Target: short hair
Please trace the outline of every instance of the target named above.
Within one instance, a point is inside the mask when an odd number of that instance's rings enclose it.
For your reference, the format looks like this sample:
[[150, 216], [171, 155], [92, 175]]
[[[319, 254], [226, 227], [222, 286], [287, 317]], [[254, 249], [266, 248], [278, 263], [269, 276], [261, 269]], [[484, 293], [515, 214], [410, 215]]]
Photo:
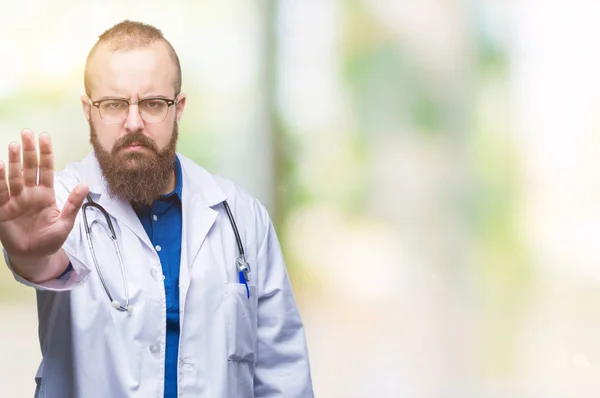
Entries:
[[124, 20], [110, 28], [100, 35], [98, 40], [91, 49], [86, 60], [84, 75], [84, 84], [86, 95], [90, 96], [91, 91], [92, 79], [90, 65], [94, 55], [100, 45], [106, 43], [110, 51], [128, 50], [147, 46], [157, 41], [162, 41], [167, 44], [168, 49], [177, 69], [177, 75], [175, 83], [175, 94], [177, 95], [181, 92], [182, 76], [180, 62], [178, 56], [170, 42], [164, 37], [160, 29], [148, 24], [128, 20]]

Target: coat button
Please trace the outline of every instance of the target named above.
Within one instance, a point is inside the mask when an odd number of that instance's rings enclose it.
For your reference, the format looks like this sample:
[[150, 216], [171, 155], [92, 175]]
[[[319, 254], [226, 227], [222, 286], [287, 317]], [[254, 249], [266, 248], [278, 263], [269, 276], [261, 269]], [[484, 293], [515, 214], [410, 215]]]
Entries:
[[154, 279], [162, 281], [165, 280], [165, 276], [156, 268], [152, 268], [151, 270], [151, 274]]
[[151, 346], [150, 347], [150, 351], [154, 354], [158, 354], [161, 350], [160, 344], [155, 344]]

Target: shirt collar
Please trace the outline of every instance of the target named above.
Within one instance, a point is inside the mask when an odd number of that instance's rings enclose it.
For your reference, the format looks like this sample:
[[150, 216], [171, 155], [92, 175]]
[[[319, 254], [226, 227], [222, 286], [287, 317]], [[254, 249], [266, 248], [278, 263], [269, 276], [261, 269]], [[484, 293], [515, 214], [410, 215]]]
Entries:
[[179, 159], [176, 155], [176, 158], [174, 167], [175, 177], [175, 187], [173, 191], [165, 195], [161, 195], [160, 199], [167, 199], [175, 195], [179, 200], [182, 200], [182, 192], [183, 186], [182, 169], [181, 164]]
[[[100, 168], [98, 161], [93, 151], [92, 151], [83, 160], [85, 180], [87, 180], [90, 187], [90, 192], [96, 194], [101, 194], [106, 192], [106, 186]], [[175, 189], [168, 194], [159, 196], [162, 199], [168, 198], [175, 195], [182, 201], [183, 183], [183, 177], [182, 166], [178, 156], [175, 156], [174, 173], [175, 171]], [[68, 165], [67, 169], [72, 165]]]
[[[177, 163], [179, 166], [181, 190], [179, 193], [183, 199], [183, 185], [185, 180], [186, 190], [186, 196], [192, 198], [205, 205], [211, 207], [216, 205], [227, 199], [227, 197], [216, 180], [215, 176], [211, 175], [208, 171], [180, 153], [177, 153]], [[91, 150], [85, 158], [78, 162], [73, 162], [67, 165], [61, 174], [64, 178], [71, 177], [75, 179], [75, 182], [85, 182], [90, 188], [91, 194], [97, 199], [107, 193], [107, 188], [103, 179], [99, 164], [94, 152]]]

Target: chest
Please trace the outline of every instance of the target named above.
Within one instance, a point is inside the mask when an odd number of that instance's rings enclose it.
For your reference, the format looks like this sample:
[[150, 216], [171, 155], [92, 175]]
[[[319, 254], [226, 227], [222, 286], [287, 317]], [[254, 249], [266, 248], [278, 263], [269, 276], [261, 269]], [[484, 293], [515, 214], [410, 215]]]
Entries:
[[[194, 288], [207, 293], [211, 291], [208, 287], [238, 282], [237, 264], [238, 248], [234, 232], [226, 214], [214, 210], [186, 217], [185, 212], [180, 209], [172, 214], [156, 212], [150, 212], [125, 222], [111, 217], [116, 239], [111, 239], [108, 223], [101, 217], [94, 215], [89, 216], [90, 238], [95, 254], [85, 245], [80, 246], [81, 252], [77, 254], [91, 267], [90, 283], [80, 289], [78, 294], [89, 296], [101, 306], [110, 303], [104, 287], [118, 300], [126, 300], [128, 295], [131, 305], [139, 309], [148, 308], [149, 313], [158, 314], [166, 301], [164, 281], [168, 278], [178, 283], [180, 305], [185, 312], [189, 288]], [[245, 228], [239, 228], [240, 238], [246, 242], [254, 241]], [[248, 260], [252, 263], [255, 255], [252, 245], [246, 243]], [[85, 237], [85, 228], [79, 232]]]

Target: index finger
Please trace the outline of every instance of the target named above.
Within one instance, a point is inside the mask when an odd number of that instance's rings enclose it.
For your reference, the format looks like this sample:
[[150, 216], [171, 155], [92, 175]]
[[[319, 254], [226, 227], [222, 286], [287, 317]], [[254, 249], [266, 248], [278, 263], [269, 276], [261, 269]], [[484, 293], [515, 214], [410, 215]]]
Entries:
[[54, 158], [50, 135], [45, 133], [39, 135], [39, 148], [40, 152], [39, 163], [39, 185], [41, 185], [50, 188], [54, 188]]

